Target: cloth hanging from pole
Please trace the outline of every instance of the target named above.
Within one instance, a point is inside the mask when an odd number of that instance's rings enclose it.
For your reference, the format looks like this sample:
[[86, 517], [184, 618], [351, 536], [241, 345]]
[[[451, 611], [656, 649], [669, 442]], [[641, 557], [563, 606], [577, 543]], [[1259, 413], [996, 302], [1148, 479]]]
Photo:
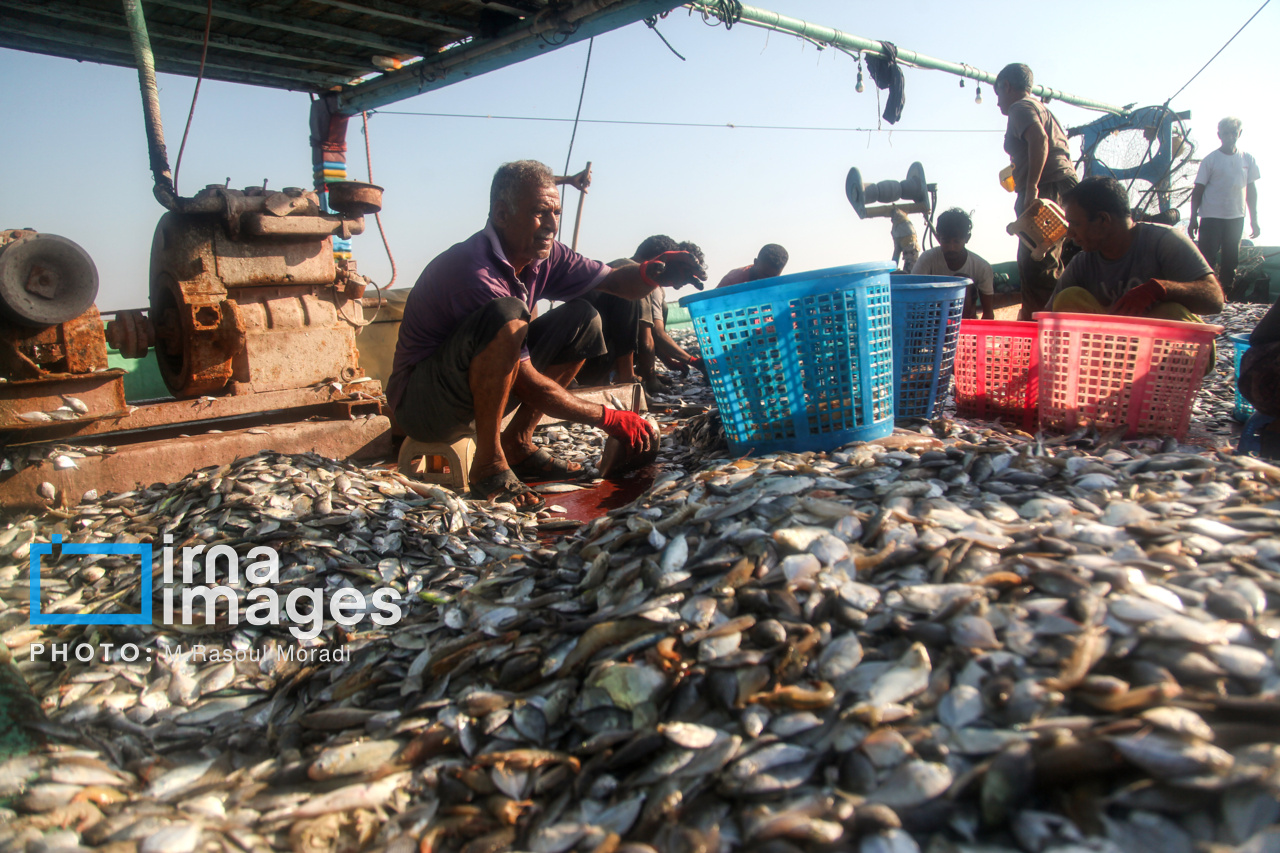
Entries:
[[881, 41], [886, 56], [866, 56], [866, 62], [868, 71], [879, 89], [889, 89], [889, 95], [882, 117], [891, 124], [897, 123], [900, 119], [905, 101], [905, 82], [903, 73], [897, 61], [898, 50], [892, 42]]

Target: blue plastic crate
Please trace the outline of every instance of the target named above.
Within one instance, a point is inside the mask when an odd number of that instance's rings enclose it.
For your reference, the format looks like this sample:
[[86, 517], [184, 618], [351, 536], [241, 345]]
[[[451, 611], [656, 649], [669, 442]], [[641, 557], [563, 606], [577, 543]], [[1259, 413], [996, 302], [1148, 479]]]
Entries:
[[892, 263], [876, 262], [793, 274], [687, 296], [679, 302], [689, 310], [731, 450], [739, 454], [833, 449], [848, 443], [885, 437], [893, 431], [892, 346], [891, 337], [892, 315], [889, 280]]
[[1234, 347], [1235, 395], [1233, 414], [1234, 419], [1242, 423], [1248, 420], [1255, 412], [1253, 405], [1243, 398], [1239, 390], [1240, 371], [1242, 358], [1250, 347], [1249, 334], [1234, 334], [1229, 337]]
[[938, 415], [950, 384], [966, 289], [972, 283], [968, 278], [939, 276], [893, 275], [891, 284], [892, 294], [895, 408], [897, 418], [930, 418]]

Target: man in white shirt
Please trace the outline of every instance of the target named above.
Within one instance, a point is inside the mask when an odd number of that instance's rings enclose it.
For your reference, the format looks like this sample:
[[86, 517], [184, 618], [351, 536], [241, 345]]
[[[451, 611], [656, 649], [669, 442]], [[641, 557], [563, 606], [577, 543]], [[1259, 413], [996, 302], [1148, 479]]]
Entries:
[[982, 320], [995, 320], [993, 276], [992, 266], [981, 257], [967, 250], [966, 245], [972, 234], [972, 222], [970, 216], [960, 208], [952, 208], [939, 215], [935, 229], [940, 245], [921, 254], [911, 271], [915, 275], [928, 275], [956, 276], [968, 278], [973, 282], [966, 294], [963, 318], [977, 318], [976, 304], [979, 299], [982, 306]]
[[1219, 279], [1226, 294], [1232, 296], [1246, 207], [1249, 213], [1252, 239], [1259, 236], [1256, 181], [1261, 176], [1253, 156], [1239, 150], [1237, 144], [1242, 132], [1242, 121], [1229, 116], [1217, 124], [1221, 147], [1209, 153], [1200, 163], [1192, 196], [1188, 233], [1194, 240], [1199, 230], [1198, 247], [1208, 262], [1214, 265], [1221, 251]]

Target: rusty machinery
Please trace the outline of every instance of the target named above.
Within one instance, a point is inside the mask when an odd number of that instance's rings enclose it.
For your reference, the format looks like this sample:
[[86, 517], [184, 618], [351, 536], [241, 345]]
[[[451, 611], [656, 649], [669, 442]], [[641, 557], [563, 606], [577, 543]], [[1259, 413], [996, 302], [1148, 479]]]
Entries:
[[255, 186], [242, 191], [212, 185], [162, 216], [151, 244], [150, 313], [120, 312], [107, 328], [108, 340], [128, 358], [143, 358], [154, 345], [161, 375], [175, 397], [239, 395], [302, 388], [333, 380], [345, 382], [361, 376], [355, 334], [364, 323], [361, 299], [368, 281], [356, 272], [354, 261], [336, 261], [331, 237], [361, 234], [364, 214], [380, 210], [380, 188], [352, 182], [347, 185], [331, 185], [329, 203], [338, 214], [323, 213], [316, 193], [291, 187], [275, 193]]
[[96, 266], [83, 248], [65, 237], [24, 229], [0, 231], [0, 379], [0, 431], [31, 430], [65, 421], [83, 422], [124, 414], [123, 370], [109, 370], [102, 320], [94, 304], [99, 282]]

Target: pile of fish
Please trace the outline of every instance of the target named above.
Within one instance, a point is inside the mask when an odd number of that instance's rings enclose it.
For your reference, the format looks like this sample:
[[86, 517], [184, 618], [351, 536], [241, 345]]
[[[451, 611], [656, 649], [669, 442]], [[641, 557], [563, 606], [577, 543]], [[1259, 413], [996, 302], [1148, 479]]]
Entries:
[[[860, 853], [1266, 853], [1280, 849], [1280, 466], [1160, 439], [1126, 441], [1090, 430], [1030, 440], [997, 427], [944, 420], [837, 451], [729, 459], [707, 389], [692, 377], [649, 399], [668, 433], [663, 472], [637, 500], [587, 524], [459, 498], [447, 490], [312, 455], [259, 454], [179, 481], [0, 524], [0, 631], [13, 660], [0, 660], [0, 750], [17, 730], [46, 744], [0, 763], [0, 852], [105, 849], [146, 853], [279, 850], [642, 853], [853, 851]], [[300, 612], [277, 624], [250, 624], [221, 599], [210, 622], [164, 618], [164, 601], [206, 581], [208, 568], [245, 613], [262, 592], [360, 601], [342, 620]], [[157, 569], [148, 589], [127, 556], [67, 554], [66, 544], [109, 542], [198, 547], [191, 579]], [[151, 599], [151, 625], [30, 625], [30, 555], [39, 554], [42, 614], [137, 613]], [[540, 430], [539, 443], [591, 465], [600, 434], [568, 426]], [[280, 555], [276, 575], [228, 577], [230, 561], [205, 556], [224, 544], [247, 566], [263, 545]], [[396, 619], [369, 603], [389, 589], [398, 603]]]
[[[1279, 840], [1280, 734], [1275, 647], [1280, 634], [1280, 468], [1161, 441], [1122, 442], [1085, 431], [1048, 442], [940, 423], [934, 429], [826, 454], [786, 454], [666, 471], [641, 498], [550, 546], [540, 543], [537, 517], [313, 456], [262, 455], [161, 488], [116, 496], [0, 529], [0, 595], [6, 643], [48, 718], [27, 725], [53, 744], [0, 765], [4, 850], [103, 848], [160, 853], [202, 850], [581, 851], [856, 850], [862, 853], [1273, 850]], [[141, 541], [275, 547], [282, 557], [277, 589], [397, 589], [404, 609], [395, 625], [326, 623], [316, 639], [297, 641], [284, 625], [108, 626], [28, 626], [29, 548], [58, 532], [70, 541]], [[40, 574], [43, 613], [136, 611], [145, 592], [114, 556], [91, 562], [62, 558]], [[92, 643], [95, 661], [30, 659], [34, 643]], [[298, 661], [296, 649], [348, 650], [348, 660]], [[120, 651], [131, 642], [145, 651], [131, 662]], [[166, 584], [155, 581], [156, 613]]]

